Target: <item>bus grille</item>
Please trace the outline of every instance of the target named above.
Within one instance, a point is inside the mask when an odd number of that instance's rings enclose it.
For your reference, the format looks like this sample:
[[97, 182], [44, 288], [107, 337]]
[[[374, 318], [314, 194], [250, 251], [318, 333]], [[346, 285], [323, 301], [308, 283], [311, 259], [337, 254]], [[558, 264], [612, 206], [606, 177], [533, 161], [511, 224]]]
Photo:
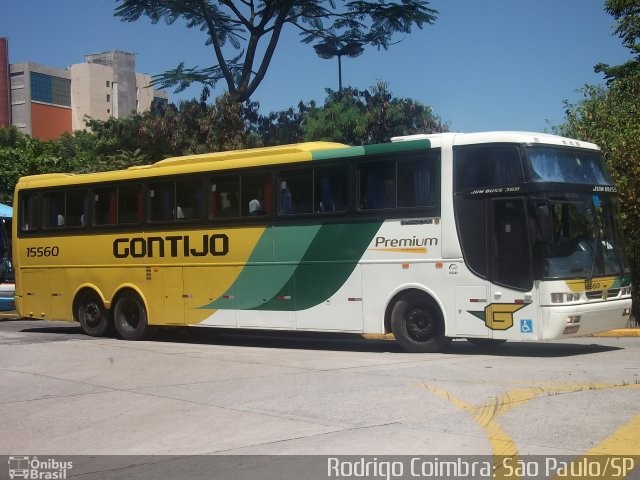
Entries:
[[613, 288], [613, 289], [597, 291], [591, 291], [585, 292], [588, 300], [606, 300], [609, 298], [617, 297], [620, 292], [620, 288]]

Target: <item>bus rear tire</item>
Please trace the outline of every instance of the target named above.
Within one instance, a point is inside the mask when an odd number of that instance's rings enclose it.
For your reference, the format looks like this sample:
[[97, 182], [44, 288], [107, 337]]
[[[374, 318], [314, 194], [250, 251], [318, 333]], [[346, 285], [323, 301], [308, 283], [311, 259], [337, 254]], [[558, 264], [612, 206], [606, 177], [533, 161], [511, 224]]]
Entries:
[[137, 293], [127, 291], [118, 296], [114, 309], [114, 321], [116, 330], [121, 339], [135, 341], [144, 339], [151, 333], [151, 328], [148, 323], [146, 308], [143, 301]]
[[76, 312], [77, 318], [81, 326], [83, 332], [87, 335], [95, 337], [101, 337], [107, 335], [111, 330], [111, 324], [107, 312], [101, 299], [98, 294], [92, 291], [87, 291], [82, 294], [77, 303]]
[[412, 292], [404, 296], [395, 303], [391, 312], [391, 329], [397, 341], [405, 351], [413, 353], [434, 353], [442, 351], [450, 343], [451, 339], [445, 336], [444, 321], [441, 311], [433, 299], [424, 293]]

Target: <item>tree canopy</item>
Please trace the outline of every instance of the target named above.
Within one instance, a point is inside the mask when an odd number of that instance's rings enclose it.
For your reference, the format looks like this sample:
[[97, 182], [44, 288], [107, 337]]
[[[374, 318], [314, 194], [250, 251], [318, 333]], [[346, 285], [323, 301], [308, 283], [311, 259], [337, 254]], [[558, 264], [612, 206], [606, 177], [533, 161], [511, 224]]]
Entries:
[[622, 39], [623, 45], [631, 50], [633, 58], [623, 64], [615, 66], [611, 66], [603, 63], [598, 64], [595, 68], [596, 72], [602, 72], [609, 81], [627, 78], [631, 76], [640, 74], [640, 2], [637, 0], [607, 0], [605, 3], [605, 10], [616, 19], [617, 25], [614, 32]]
[[250, 98], [264, 78], [284, 28], [288, 26], [298, 29], [303, 43], [320, 45], [338, 41], [342, 43], [355, 43], [387, 49], [392, 43], [395, 33], [410, 33], [414, 26], [420, 28], [435, 21], [437, 11], [429, 7], [428, 1], [404, 0], [397, 2], [382, 0], [356, 0], [338, 3], [333, 0], [260, 0], [119, 0], [114, 15], [124, 21], [133, 22], [147, 16], [153, 24], [164, 20], [168, 25], [182, 19], [188, 28], [198, 28], [206, 37], [205, 43], [213, 49], [215, 59], [209, 67], [186, 67], [183, 61], [176, 68], [155, 76], [154, 83], [161, 88], [174, 88], [178, 93], [194, 83], [203, 84], [206, 93], [220, 81], [225, 81], [232, 101], [242, 102]]
[[631, 51], [633, 58], [621, 65], [613, 66], [602, 64], [595, 65], [596, 71], [602, 72], [607, 80], [607, 85], [586, 85], [581, 90], [583, 98], [575, 103], [565, 102], [566, 112], [565, 123], [555, 128], [555, 132], [571, 137], [594, 142], [600, 146], [619, 191], [621, 203], [621, 216], [629, 254], [632, 264], [636, 319], [640, 313], [638, 306], [640, 297], [640, 217], [640, 144], [640, 0], [607, 0], [604, 7], [617, 21], [615, 32]]

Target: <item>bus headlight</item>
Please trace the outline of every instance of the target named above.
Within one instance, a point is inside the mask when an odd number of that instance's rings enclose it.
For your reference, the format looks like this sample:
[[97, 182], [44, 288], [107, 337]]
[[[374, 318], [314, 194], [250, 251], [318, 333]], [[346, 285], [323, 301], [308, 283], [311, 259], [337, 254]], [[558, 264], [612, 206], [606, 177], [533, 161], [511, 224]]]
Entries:
[[569, 315], [571, 316], [567, 316], [566, 321], [567, 324], [571, 325], [580, 323], [580, 315]]
[[564, 294], [562, 293], [551, 293], [551, 302], [554, 303], [563, 303], [564, 299]]
[[567, 302], [578, 301], [580, 297], [580, 294], [578, 293], [568, 293], [570, 294], [566, 294], [566, 300]]

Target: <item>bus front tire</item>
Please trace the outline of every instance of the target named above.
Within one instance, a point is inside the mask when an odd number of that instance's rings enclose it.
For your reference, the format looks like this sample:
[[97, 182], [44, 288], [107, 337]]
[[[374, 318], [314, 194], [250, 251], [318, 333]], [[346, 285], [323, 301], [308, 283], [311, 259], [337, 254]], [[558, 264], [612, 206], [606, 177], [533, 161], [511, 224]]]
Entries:
[[95, 292], [86, 292], [80, 298], [77, 304], [76, 315], [83, 331], [87, 335], [95, 337], [101, 337], [110, 333], [111, 325], [107, 312], [101, 299]]
[[151, 328], [148, 323], [146, 308], [143, 301], [136, 293], [130, 292], [125, 292], [118, 297], [114, 309], [114, 317], [115, 327], [120, 338], [127, 340], [143, 340], [150, 334]]
[[413, 353], [433, 353], [442, 351], [450, 343], [451, 339], [445, 336], [444, 322], [442, 314], [439, 308], [431, 298], [425, 294], [412, 292], [397, 301], [391, 312], [391, 329], [397, 341], [404, 350]]

